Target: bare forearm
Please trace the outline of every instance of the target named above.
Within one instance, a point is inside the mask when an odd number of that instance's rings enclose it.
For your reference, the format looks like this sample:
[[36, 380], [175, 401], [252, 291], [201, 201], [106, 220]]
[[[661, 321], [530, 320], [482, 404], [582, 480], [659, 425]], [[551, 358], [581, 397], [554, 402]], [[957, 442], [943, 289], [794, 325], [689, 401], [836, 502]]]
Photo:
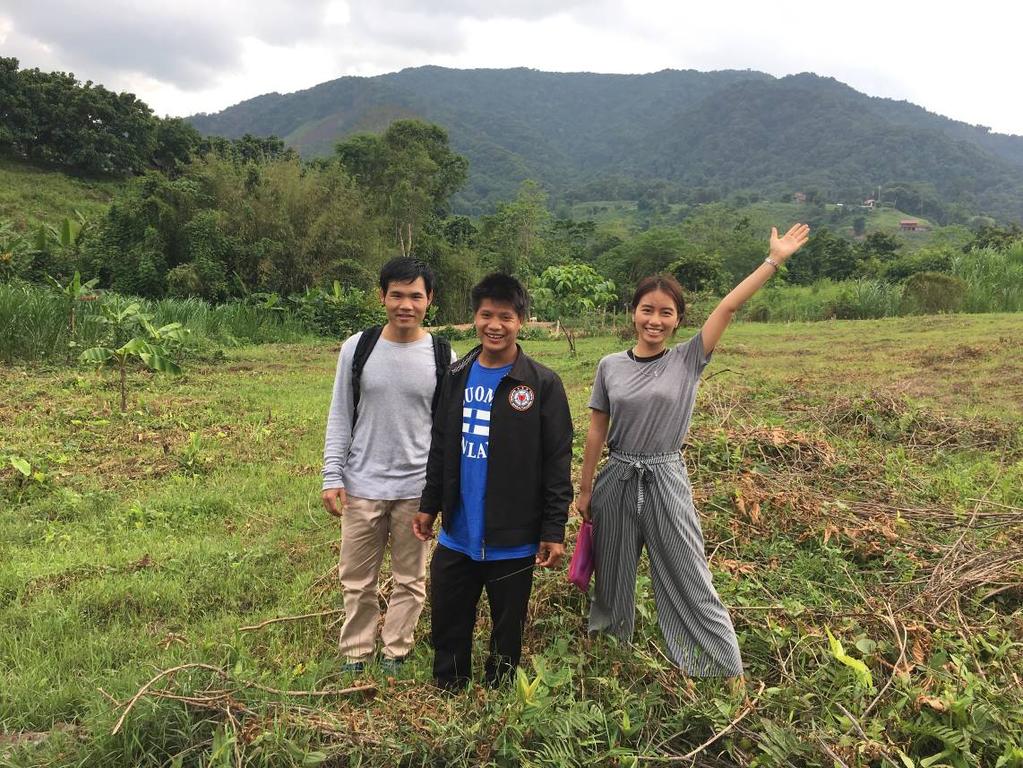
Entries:
[[773, 266], [764, 262], [726, 295], [706, 320], [701, 331], [705, 353], [710, 354], [715, 348], [725, 330], [741, 307], [771, 278], [776, 270]]
[[588, 430], [584, 451], [584, 457], [581, 471], [580, 488], [583, 492], [592, 492], [595, 469], [602, 452], [607, 433], [607, 426], [592, 422]]
[[339, 355], [331, 403], [328, 414], [324, 445], [322, 477], [323, 475], [323, 489], [344, 487], [342, 474], [348, 458], [352, 440], [354, 407], [351, 392], [351, 368], [354, 346], [347, 341]]
[[772, 278], [776, 272], [776, 268], [766, 262], [762, 262], [755, 270], [730, 291], [722, 300], [715, 311], [721, 310], [734, 316], [750, 298]]
[[780, 239], [776, 229], [772, 228], [769, 251], [769, 260], [762, 263], [724, 298], [710, 315], [702, 328], [701, 334], [705, 353], [712, 352], [736, 313], [777, 272], [777, 267], [781, 265], [807, 241], [809, 234], [809, 227], [804, 224], [796, 224]]

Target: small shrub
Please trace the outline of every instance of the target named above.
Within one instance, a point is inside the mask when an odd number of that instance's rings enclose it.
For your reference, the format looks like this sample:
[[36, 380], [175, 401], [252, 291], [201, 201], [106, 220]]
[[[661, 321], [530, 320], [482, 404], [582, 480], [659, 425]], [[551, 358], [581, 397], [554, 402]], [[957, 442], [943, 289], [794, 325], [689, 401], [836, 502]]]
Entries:
[[902, 256], [889, 264], [885, 270], [885, 278], [894, 281], [902, 281], [917, 273], [927, 272], [950, 273], [952, 265], [952, 255], [950, 251], [942, 249], [927, 249], [916, 253]]
[[190, 263], [176, 266], [167, 273], [166, 279], [168, 296], [174, 298], [184, 298], [203, 295], [203, 287], [202, 280], [194, 264]]
[[966, 282], [960, 278], [936, 272], [921, 272], [911, 276], [905, 284], [903, 292], [903, 302], [907, 311], [931, 314], [957, 312], [962, 309], [967, 287]]
[[460, 329], [454, 326], [442, 326], [440, 327], [432, 327], [429, 329], [431, 334], [438, 338], [446, 339], [449, 341], [457, 341], [469, 338], [469, 333], [473, 337], [475, 337], [474, 329]]
[[355, 288], [343, 288], [336, 280], [329, 292], [318, 288], [308, 290], [303, 294], [289, 298], [303, 324], [318, 334], [335, 338], [345, 338], [369, 326], [386, 323], [386, 314], [377, 297], [371, 292]]
[[677, 279], [687, 292], [695, 292], [708, 291], [718, 293], [727, 292], [729, 276], [722, 265], [720, 257], [716, 254], [709, 255], [690, 253], [683, 256], [668, 266], [667, 271]]
[[[543, 340], [548, 340], [552, 338], [551, 333], [545, 326], [523, 326], [518, 335], [518, 339], [530, 341]], [[476, 335], [474, 329], [468, 329], [472, 332], [474, 339]]]

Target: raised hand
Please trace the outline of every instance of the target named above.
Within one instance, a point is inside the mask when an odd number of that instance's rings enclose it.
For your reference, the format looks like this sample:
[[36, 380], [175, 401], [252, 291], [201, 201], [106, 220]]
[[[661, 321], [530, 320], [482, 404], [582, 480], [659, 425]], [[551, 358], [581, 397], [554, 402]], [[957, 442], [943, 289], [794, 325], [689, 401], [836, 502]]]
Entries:
[[809, 225], [797, 223], [783, 236], [779, 237], [777, 229], [772, 226], [770, 241], [770, 256], [780, 262], [787, 259], [807, 242], [809, 235]]

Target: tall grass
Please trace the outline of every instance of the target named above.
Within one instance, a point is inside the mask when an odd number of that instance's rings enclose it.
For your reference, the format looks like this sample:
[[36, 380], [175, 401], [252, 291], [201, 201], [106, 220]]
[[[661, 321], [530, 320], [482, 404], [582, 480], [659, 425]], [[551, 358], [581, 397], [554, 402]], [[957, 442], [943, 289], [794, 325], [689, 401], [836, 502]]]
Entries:
[[158, 324], [179, 322], [199, 337], [207, 338], [224, 345], [253, 344], [294, 341], [313, 335], [290, 311], [279, 309], [268, 309], [239, 302], [213, 306], [200, 299], [190, 298], [186, 299], [166, 299], [151, 303], [146, 311], [152, 312]]
[[979, 250], [958, 256], [952, 261], [952, 273], [966, 281], [967, 288], [963, 307], [964, 311], [973, 313], [1023, 311], [1023, 241], [1017, 241], [1003, 250], [987, 249]]
[[[26, 284], [0, 284], [0, 361], [6, 363], [54, 359], [70, 355], [68, 302], [54, 292], [40, 287]], [[95, 346], [104, 330], [95, 320], [99, 313], [97, 302], [79, 302], [76, 308], [78, 343], [84, 347]]]
[[[774, 282], [754, 296], [744, 309], [742, 318], [755, 321], [808, 321], [830, 319], [871, 319], [916, 314], [921, 311], [917, 302], [904, 295], [904, 284], [872, 279], [857, 279], [840, 282], [822, 280], [807, 287]], [[1023, 240], [1001, 250], [985, 249], [960, 254], [952, 259], [951, 273], [965, 282], [966, 288], [961, 310], [968, 313], [1011, 312], [1023, 311]]]
[[[79, 350], [100, 344], [105, 335], [105, 327], [100, 321], [103, 296], [93, 301], [80, 301], [75, 304], [76, 318], [75, 348], [70, 346], [68, 301], [49, 288], [23, 283], [0, 284], [0, 363], [73, 360]], [[199, 349], [221, 346], [298, 341], [311, 335], [291, 313], [237, 303], [213, 306], [197, 299], [148, 301], [139, 299], [142, 310], [153, 317], [157, 325], [179, 322], [191, 331], [193, 341]]]
[[899, 285], [878, 280], [861, 279], [841, 282], [823, 280], [808, 286], [781, 284], [770, 285], [755, 296], [745, 307], [742, 315], [743, 319], [755, 321], [809, 321], [829, 319], [869, 319], [896, 316], [902, 314], [902, 289]]

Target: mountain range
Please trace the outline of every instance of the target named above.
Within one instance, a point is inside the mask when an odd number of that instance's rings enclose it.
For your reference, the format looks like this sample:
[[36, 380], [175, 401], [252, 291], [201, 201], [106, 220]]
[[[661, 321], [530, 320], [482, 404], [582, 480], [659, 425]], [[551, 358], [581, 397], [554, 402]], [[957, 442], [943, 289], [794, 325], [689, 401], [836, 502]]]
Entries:
[[1004, 220], [1023, 221], [1023, 139], [937, 115], [911, 103], [868, 96], [834, 79], [807, 73], [778, 78], [748, 69], [705, 72], [669, 70], [639, 75], [545, 72], [521, 68], [462, 70], [425, 66], [373, 77], [344, 77], [292, 94], [268, 93], [218, 112], [188, 118], [203, 133], [235, 138], [245, 134], [278, 135], [307, 158], [329, 155], [337, 141], [358, 132], [380, 132], [394, 119], [417, 117], [446, 127], [453, 147], [470, 160], [470, 180], [454, 201], [457, 210], [478, 214], [513, 196], [520, 182], [528, 177], [542, 182], [556, 199], [610, 199], [618, 188], [655, 188], [677, 194], [697, 190], [710, 199], [741, 191], [770, 197], [815, 189], [824, 199], [859, 202], [881, 186], [907, 185], [947, 213], [985, 213]]

